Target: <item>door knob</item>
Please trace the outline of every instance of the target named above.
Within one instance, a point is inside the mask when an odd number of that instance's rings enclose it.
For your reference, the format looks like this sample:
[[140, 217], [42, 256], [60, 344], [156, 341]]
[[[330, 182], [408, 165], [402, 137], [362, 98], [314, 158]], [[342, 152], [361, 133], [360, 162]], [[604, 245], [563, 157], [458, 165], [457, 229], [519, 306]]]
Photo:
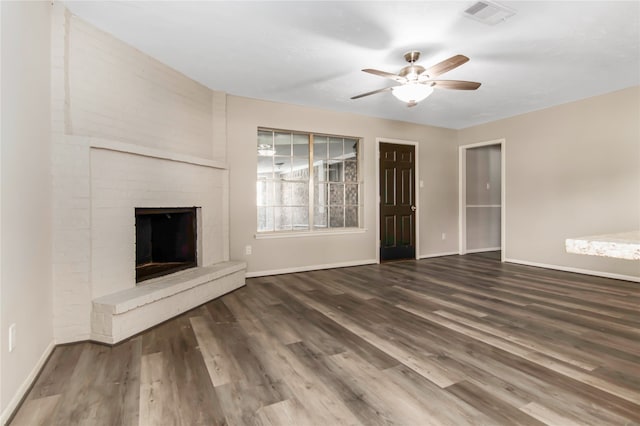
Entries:
[[412, 205], [411, 208], [411, 210], [415, 212], [417, 210], [416, 206]]

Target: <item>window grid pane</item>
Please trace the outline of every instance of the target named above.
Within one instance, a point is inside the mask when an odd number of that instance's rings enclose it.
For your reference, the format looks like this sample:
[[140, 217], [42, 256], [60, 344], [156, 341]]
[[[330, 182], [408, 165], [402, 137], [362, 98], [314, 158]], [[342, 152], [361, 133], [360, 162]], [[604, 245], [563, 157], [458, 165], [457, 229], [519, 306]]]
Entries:
[[358, 162], [349, 160], [344, 162], [344, 180], [350, 182], [358, 182], [357, 163]]
[[293, 156], [300, 157], [308, 159], [309, 157], [309, 135], [294, 134], [292, 138], [293, 150]]
[[356, 206], [348, 206], [346, 207], [345, 208], [345, 227], [357, 227], [358, 225], [358, 207]]
[[344, 206], [332, 206], [329, 208], [330, 214], [329, 220], [330, 226], [332, 228], [344, 227]]
[[349, 205], [356, 206], [359, 204], [358, 201], [358, 192], [359, 186], [356, 184], [346, 184], [345, 187], [345, 205]]
[[329, 158], [343, 158], [343, 139], [341, 138], [330, 137], [329, 140]]
[[291, 156], [292, 154], [291, 146], [292, 146], [292, 133], [281, 133], [277, 132], [279, 133], [275, 133], [275, 147], [276, 155]]
[[316, 205], [314, 212], [314, 229], [328, 229], [328, 222], [327, 224], [328, 219], [327, 206], [325, 205], [319, 205], [321, 206]]

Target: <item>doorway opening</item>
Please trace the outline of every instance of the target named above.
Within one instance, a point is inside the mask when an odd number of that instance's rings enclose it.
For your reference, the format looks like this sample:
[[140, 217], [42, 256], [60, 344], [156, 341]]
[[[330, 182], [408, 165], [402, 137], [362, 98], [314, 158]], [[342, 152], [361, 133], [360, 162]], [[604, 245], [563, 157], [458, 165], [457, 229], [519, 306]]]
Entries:
[[505, 190], [506, 186], [505, 177], [505, 139], [491, 141], [459, 146], [459, 254], [499, 251], [501, 260], [505, 260]]
[[417, 159], [418, 146], [416, 142], [378, 139], [378, 178], [377, 182], [379, 198], [378, 211], [378, 230], [377, 230], [379, 249], [377, 254], [379, 262], [404, 259], [416, 259], [418, 251], [418, 220], [416, 183], [418, 166]]

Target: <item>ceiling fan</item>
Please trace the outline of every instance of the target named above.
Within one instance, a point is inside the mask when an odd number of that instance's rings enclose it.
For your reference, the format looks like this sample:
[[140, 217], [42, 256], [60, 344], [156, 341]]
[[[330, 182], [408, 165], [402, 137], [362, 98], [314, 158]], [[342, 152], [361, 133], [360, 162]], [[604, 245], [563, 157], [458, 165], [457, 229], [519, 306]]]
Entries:
[[372, 74], [391, 79], [401, 84], [394, 86], [388, 87], [361, 94], [353, 97], [350, 99], [357, 99], [374, 94], [391, 91], [394, 96], [400, 100], [407, 103], [407, 107], [412, 107], [427, 97], [433, 92], [434, 88], [438, 88], [460, 90], [475, 90], [480, 87], [481, 83], [468, 81], [452, 80], [435, 80], [434, 78], [446, 72], [450, 71], [467, 62], [469, 58], [463, 55], [456, 55], [428, 68], [415, 64], [420, 56], [420, 52], [416, 51], [412, 51], [405, 54], [404, 57], [409, 64], [400, 70], [398, 74], [391, 73], [374, 69], [363, 69], [362, 71]]

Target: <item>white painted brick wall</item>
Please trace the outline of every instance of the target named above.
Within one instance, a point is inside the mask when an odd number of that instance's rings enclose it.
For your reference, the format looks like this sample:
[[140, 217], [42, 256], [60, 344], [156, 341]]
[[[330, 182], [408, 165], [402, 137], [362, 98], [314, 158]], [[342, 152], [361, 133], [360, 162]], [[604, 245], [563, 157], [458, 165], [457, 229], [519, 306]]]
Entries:
[[219, 143], [227, 140], [226, 133], [227, 130], [226, 125], [226, 93], [220, 92], [212, 92], [212, 105], [213, 109], [212, 120], [212, 128], [214, 141], [213, 152], [213, 158], [218, 159], [222, 161], [226, 161], [226, 143]]
[[91, 310], [90, 255], [91, 246], [90, 211], [90, 190], [89, 149], [87, 145], [75, 143], [63, 135], [52, 135], [53, 231], [53, 253], [52, 278], [54, 289], [54, 332], [58, 341], [64, 342], [89, 336], [90, 330], [88, 322]]
[[212, 94], [211, 90], [105, 33], [76, 17], [71, 17], [68, 22], [67, 58], [68, 68], [68, 90], [71, 133], [75, 134], [123, 141], [140, 145], [209, 159], [213, 159], [212, 133]]
[[[204, 163], [212, 158], [224, 163], [226, 154], [226, 95], [212, 91], [69, 14], [61, 3], [54, 3], [52, 15], [52, 46], [51, 59], [53, 231], [54, 332], [57, 343], [63, 343], [91, 338], [92, 298], [135, 286], [134, 207], [202, 206], [203, 265], [228, 259], [228, 170], [183, 162], [179, 156], [189, 156]], [[156, 150], [174, 161], [138, 155], [140, 150]], [[135, 148], [131, 154], [103, 149], [112, 145], [121, 150], [123, 142]]]

